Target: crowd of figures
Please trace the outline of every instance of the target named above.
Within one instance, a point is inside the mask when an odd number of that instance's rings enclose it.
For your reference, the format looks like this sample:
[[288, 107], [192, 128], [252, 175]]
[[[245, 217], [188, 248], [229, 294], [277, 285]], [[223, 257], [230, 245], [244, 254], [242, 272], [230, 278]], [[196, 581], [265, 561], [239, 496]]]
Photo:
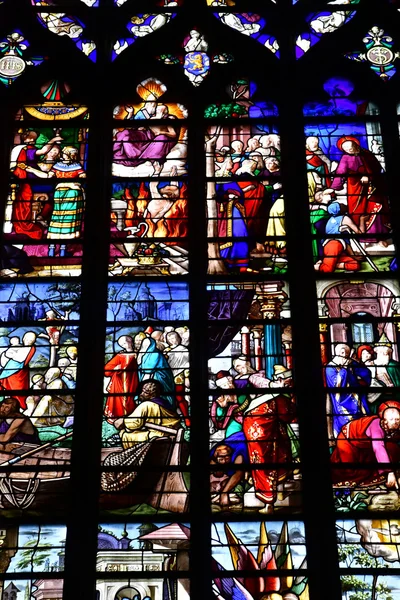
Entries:
[[[342, 269], [347, 271], [395, 269], [388, 200], [383, 173], [384, 159], [379, 135], [370, 140], [371, 149], [364, 148], [361, 136], [344, 135], [333, 141], [336, 146], [330, 147], [331, 141], [323, 138], [328, 151], [321, 149], [319, 136], [313, 135], [306, 138], [307, 175], [315, 269], [327, 273]], [[256, 258], [277, 255], [282, 261], [286, 254], [286, 241], [285, 212], [280, 175], [280, 143], [278, 134], [243, 134], [242, 130], [236, 135], [228, 129], [213, 128], [206, 144], [208, 175], [217, 179], [208, 182], [208, 219], [216, 223], [208, 230], [219, 239], [218, 255], [223, 261], [225, 267], [248, 271], [250, 262], [253, 271], [259, 269]], [[211, 207], [213, 197], [216, 202], [216, 210]], [[209, 253], [210, 259], [217, 257], [215, 253]]]
[[[32, 272], [31, 257], [65, 258], [73, 255], [75, 249], [71, 242], [81, 237], [84, 211], [85, 191], [79, 179], [87, 177], [83, 165], [85, 158], [84, 130], [71, 130], [58, 131], [58, 135], [50, 137], [52, 130], [31, 130], [16, 134], [10, 162], [12, 181], [5, 216], [4, 231], [6, 240], [13, 243], [24, 243], [23, 248], [6, 243], [2, 253], [2, 274], [8, 276]], [[82, 142], [72, 144], [68, 140], [82, 137]], [[43, 245], [42, 240], [51, 242]]]
[[[389, 488], [398, 487], [397, 478], [393, 469], [387, 463], [398, 462], [400, 455], [400, 406], [398, 389], [400, 385], [400, 363], [393, 359], [393, 345], [383, 333], [378, 342], [371, 344], [359, 344], [356, 349], [344, 343], [335, 344], [333, 357], [324, 367], [326, 387], [330, 388], [327, 407], [329, 436], [332, 446], [333, 481], [336, 486], [346, 488], [373, 487], [384, 483]], [[359, 464], [359, 467], [345, 468], [344, 463]]]
[[[207, 176], [217, 179], [207, 181], [207, 203], [209, 226], [209, 236], [218, 238], [218, 253], [226, 268], [242, 271], [255, 270], [254, 266], [250, 269], [250, 259], [259, 255], [264, 257], [274, 255], [285, 257], [286, 253], [284, 206], [280, 176], [280, 137], [275, 133], [258, 134], [244, 133], [247, 128], [242, 128], [236, 137], [231, 130], [223, 128], [211, 128], [206, 146], [207, 160]], [[216, 210], [211, 207], [214, 198], [216, 203]], [[209, 259], [216, 257], [209, 252]]]
[[46, 320], [50, 321], [48, 326], [33, 331], [24, 329], [22, 338], [16, 335], [9, 336], [8, 347], [2, 349], [0, 356], [0, 388], [3, 398], [0, 405], [0, 442], [3, 446], [10, 443], [27, 443], [38, 444], [56, 437], [73, 425], [74, 403], [73, 391], [76, 384], [78, 350], [74, 340], [66, 325], [56, 322], [68, 319], [68, 312], [64, 316], [49, 309], [46, 314]]
[[137, 443], [171, 435], [171, 430], [185, 429], [190, 425], [189, 334], [187, 326], [178, 327], [166, 326], [162, 329], [146, 328], [130, 335], [121, 335], [113, 346], [121, 348], [105, 364], [105, 383], [106, 399], [104, 413], [106, 421], [103, 428], [103, 446], [116, 445], [129, 449]]
[[326, 273], [330, 273], [340, 269], [351, 272], [362, 270], [381, 271], [395, 268], [395, 261], [389, 258], [393, 253], [389, 207], [383, 170], [384, 164], [383, 152], [380, 136], [366, 138], [372, 149], [365, 148], [361, 136], [351, 135], [344, 135], [332, 140], [333, 148], [324, 138], [324, 142], [328, 149], [325, 153], [320, 145], [321, 141], [318, 136], [309, 136], [306, 140], [307, 176], [312, 232], [315, 236], [313, 243], [316, 270]]

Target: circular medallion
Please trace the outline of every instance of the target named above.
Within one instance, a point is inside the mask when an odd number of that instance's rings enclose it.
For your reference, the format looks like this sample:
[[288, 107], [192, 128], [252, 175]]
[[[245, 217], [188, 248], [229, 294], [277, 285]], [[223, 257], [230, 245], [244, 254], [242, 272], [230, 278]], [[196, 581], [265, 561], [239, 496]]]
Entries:
[[17, 56], [12, 55], [8, 55], [1, 58], [0, 63], [0, 75], [4, 77], [11, 78], [15, 78], [19, 76], [25, 69], [26, 65], [25, 61], [21, 58]]
[[372, 64], [384, 66], [389, 64], [394, 60], [394, 56], [393, 52], [389, 48], [382, 46], [374, 46], [368, 50], [367, 54], [367, 58]]

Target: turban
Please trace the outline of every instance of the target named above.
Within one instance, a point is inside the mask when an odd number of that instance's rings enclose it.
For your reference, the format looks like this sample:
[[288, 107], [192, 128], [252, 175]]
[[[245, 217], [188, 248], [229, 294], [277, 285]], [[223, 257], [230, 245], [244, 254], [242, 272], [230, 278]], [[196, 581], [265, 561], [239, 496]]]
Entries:
[[292, 371], [284, 366], [282, 365], [274, 365], [273, 368], [274, 373], [273, 374], [276, 379], [280, 378], [284, 378], [284, 379], [288, 378], [292, 376]]
[[341, 205], [337, 202], [332, 202], [332, 203], [328, 205], [327, 210], [329, 214], [335, 216], [341, 213]]

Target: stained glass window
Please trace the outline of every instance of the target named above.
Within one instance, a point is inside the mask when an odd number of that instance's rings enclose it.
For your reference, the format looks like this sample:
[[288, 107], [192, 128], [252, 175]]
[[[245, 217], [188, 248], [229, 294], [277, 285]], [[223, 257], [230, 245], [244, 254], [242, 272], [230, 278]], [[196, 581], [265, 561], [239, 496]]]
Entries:
[[400, 163], [399, 2], [387, 0], [52, 0], [2, 0], [0, 12], [0, 600], [400, 600], [400, 436], [400, 320], [398, 167]]

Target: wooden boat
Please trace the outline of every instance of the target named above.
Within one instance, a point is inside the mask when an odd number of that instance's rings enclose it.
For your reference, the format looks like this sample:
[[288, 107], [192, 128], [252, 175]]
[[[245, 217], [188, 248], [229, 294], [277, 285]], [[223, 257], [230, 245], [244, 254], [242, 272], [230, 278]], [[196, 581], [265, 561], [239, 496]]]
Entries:
[[[4, 450], [0, 450], [0, 504], [2, 508], [25, 510], [29, 508], [37, 510], [43, 508], [54, 500], [56, 496], [61, 496], [65, 494], [66, 486], [70, 476], [70, 468], [71, 450], [66, 448], [54, 448], [50, 446], [61, 439], [60, 438], [42, 446], [25, 443], [15, 443], [7, 444]], [[26, 468], [32, 466], [32, 471]], [[51, 465], [55, 469], [48, 469]]]

